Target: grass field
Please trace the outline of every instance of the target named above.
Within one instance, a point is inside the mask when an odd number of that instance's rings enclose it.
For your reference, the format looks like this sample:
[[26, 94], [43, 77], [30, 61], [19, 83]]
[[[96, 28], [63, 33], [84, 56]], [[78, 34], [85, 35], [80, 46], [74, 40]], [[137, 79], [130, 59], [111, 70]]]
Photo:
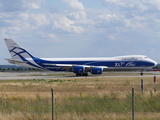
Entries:
[[[51, 120], [51, 88], [54, 88], [55, 106], [55, 120], [126, 120], [131, 119], [131, 90], [133, 86], [135, 89], [135, 119], [140, 120], [159, 120], [160, 116], [160, 95], [158, 91], [154, 94], [153, 87], [153, 78], [144, 78], [145, 88], [144, 94], [141, 93], [140, 84], [141, 77], [133, 78], [119, 78], [115, 76], [114, 78], [83, 78], [61, 79], [48, 79], [28, 80], [14, 80], [6, 81], [4, 80], [0, 81], [0, 103], [1, 101], [0, 110], [0, 116], [1, 120]], [[157, 78], [157, 90], [160, 86], [159, 85], [160, 78]]]

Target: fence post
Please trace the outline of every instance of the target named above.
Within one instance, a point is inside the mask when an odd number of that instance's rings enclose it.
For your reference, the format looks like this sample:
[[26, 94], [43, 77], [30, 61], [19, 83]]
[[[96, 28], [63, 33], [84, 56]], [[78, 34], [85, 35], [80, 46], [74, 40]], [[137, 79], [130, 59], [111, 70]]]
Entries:
[[154, 92], [156, 92], [156, 76], [154, 76]]
[[132, 120], [134, 120], [134, 111], [135, 113], [134, 106], [135, 106], [134, 99], [134, 87], [132, 87]]
[[141, 79], [141, 90], [143, 94], [144, 92], [144, 81], [145, 80]]
[[53, 88], [51, 88], [52, 100], [52, 120], [54, 120], [54, 92]]

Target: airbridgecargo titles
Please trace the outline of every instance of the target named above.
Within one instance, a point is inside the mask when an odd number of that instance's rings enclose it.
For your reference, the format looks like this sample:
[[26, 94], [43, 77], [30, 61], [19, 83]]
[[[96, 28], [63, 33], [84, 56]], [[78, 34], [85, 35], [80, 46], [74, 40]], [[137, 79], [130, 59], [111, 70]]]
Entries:
[[53, 71], [67, 71], [72, 72], [76, 74], [76, 76], [88, 76], [88, 72], [92, 73], [93, 74], [101, 74], [105, 71], [133, 71], [137, 70], [142, 72], [139, 74], [143, 75], [143, 71], [147, 69], [150, 69], [156, 66], [157, 64], [158, 63], [151, 59], [146, 56], [142, 55], [134, 55], [120, 56], [114, 57], [94, 58], [39, 58], [32, 55], [25, 49], [13, 40], [11, 39], [5, 39], [6, 44], [8, 48], [10, 55], [11, 53], [11, 58], [9, 59], [5, 59], [10, 63], [19, 65], [24, 66], [42, 69]]

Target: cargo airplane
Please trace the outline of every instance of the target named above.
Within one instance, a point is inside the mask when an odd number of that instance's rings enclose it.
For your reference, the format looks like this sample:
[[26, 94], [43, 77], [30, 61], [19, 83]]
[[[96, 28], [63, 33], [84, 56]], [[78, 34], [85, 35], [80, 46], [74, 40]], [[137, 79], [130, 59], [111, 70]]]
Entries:
[[141, 71], [141, 73], [139, 74], [143, 75], [143, 71], [147, 69], [150, 69], [157, 65], [157, 64], [158, 63], [151, 59], [146, 56], [142, 55], [135, 55], [119, 56], [115, 57], [95, 58], [39, 58], [32, 55], [25, 49], [13, 40], [11, 39], [4, 39], [8, 48], [9, 52], [10, 53], [12, 58], [10, 59], [5, 59], [10, 63], [28, 67], [38, 68], [41, 69], [55, 71], [67, 71], [72, 72], [76, 74], [76, 76], [88, 76], [88, 72], [92, 73], [93, 74], [101, 74], [106, 71]]

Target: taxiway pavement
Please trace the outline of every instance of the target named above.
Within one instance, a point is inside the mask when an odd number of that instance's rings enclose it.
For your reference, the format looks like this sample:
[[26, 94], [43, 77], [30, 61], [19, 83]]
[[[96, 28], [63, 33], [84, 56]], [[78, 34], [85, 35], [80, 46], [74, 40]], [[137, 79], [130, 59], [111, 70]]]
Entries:
[[[35, 79], [57, 79], [72, 78], [86, 78], [86, 76], [76, 77], [78, 76], [73, 75], [69, 76], [64, 74], [64, 76], [60, 75], [62, 76], [58, 75], [60, 76], [56, 75], [49, 76], [47, 75], [51, 73], [44, 72], [42, 73], [43, 72], [37, 73], [38, 72], [34, 73], [13, 73], [5, 72], [1, 72], [0, 75], [0, 80], [20, 80]], [[154, 77], [156, 75], [158, 77], [160, 77], [160, 75], [158, 74], [152, 73], [154, 74], [149, 75], [145, 75], [145, 73], [143, 76], [137, 75], [131, 75], [123, 76], [125, 75], [119, 76], [120, 75], [116, 76], [118, 75], [114, 76], [110, 76], [106, 75], [105, 76], [101, 75], [96, 76], [94, 75], [87, 76], [87, 78], [102, 78], [109, 77], [107, 78], [120, 77], [138, 77], [142, 78], [147, 77]]]

